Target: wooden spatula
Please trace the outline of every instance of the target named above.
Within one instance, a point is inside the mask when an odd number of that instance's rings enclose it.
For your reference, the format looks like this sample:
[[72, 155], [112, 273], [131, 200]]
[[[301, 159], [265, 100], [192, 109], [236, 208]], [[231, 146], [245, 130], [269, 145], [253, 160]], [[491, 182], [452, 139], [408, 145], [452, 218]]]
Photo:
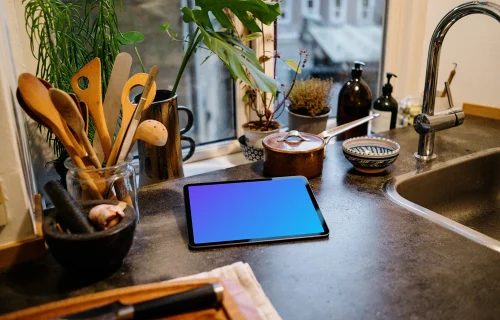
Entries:
[[[110, 154], [112, 146], [111, 139], [108, 132], [104, 115], [102, 101], [101, 65], [99, 58], [96, 58], [91, 61], [74, 75], [71, 80], [71, 84], [73, 89], [79, 98], [85, 102], [93, 119], [102, 144], [103, 150], [106, 157]], [[89, 83], [87, 89], [81, 89], [78, 82], [81, 77], [87, 78]]]
[[158, 70], [158, 66], [153, 66], [149, 72], [147, 81], [144, 87], [144, 90], [137, 105], [134, 115], [127, 129], [116, 163], [119, 164], [125, 161], [132, 143], [135, 133], [141, 119], [142, 112], [150, 106], [151, 102], [148, 102], [147, 98], [150, 93], [153, 86]]
[[[134, 115], [136, 109], [136, 105], [130, 102], [129, 96], [132, 89], [138, 86], [145, 86], [148, 78], [148, 74], [144, 73], [139, 73], [132, 76], [126, 83], [122, 92], [121, 100], [122, 108], [122, 117], [121, 126], [117, 136], [115, 140], [111, 154], [107, 161], [107, 165], [115, 165], [121, 147], [126, 133], [129, 125]], [[156, 93], [156, 84], [154, 81], [152, 87], [147, 97], [146, 104], [148, 107], [154, 100]]]
[[[109, 135], [112, 140], [114, 136], [121, 107], [121, 94], [125, 84], [128, 79], [132, 63], [132, 57], [127, 52], [122, 52], [117, 55], [114, 62], [103, 104], [104, 114]], [[98, 134], [96, 135], [93, 142], [93, 146], [100, 161], [102, 162], [105, 157], [104, 153], [102, 149], [102, 144]]]

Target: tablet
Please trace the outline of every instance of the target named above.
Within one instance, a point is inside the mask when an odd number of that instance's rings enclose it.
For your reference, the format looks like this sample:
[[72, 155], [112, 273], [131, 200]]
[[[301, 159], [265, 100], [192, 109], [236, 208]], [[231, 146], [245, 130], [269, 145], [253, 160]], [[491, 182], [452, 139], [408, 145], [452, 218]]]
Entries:
[[329, 230], [306, 178], [299, 176], [254, 180], [195, 184], [184, 185], [184, 194], [187, 218], [189, 241], [189, 248], [195, 249], [219, 246], [250, 244], [262, 242], [328, 237]]

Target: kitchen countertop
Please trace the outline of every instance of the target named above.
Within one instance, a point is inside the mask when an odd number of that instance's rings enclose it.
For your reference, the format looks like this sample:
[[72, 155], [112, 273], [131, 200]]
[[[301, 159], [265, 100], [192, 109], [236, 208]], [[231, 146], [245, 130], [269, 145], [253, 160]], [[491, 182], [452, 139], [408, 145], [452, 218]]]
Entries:
[[[417, 146], [418, 136], [412, 128], [402, 128], [381, 135], [398, 141], [401, 145], [401, 156], [385, 173], [370, 177], [357, 173], [343, 156], [340, 142], [329, 145], [322, 176], [309, 180], [330, 230], [330, 238], [323, 240], [286, 242], [275, 244], [243, 246], [196, 251], [190, 251], [187, 246], [187, 231], [182, 191], [183, 184], [191, 183], [262, 178], [262, 163], [255, 163], [145, 187], [139, 191], [140, 219], [133, 245], [121, 269], [101, 280], [65, 273], [50, 254], [40, 260], [0, 271], [0, 314], [65, 298], [113, 288], [171, 279], [209, 270], [238, 261], [248, 262], [269, 298], [284, 319], [381, 319], [392, 318], [415, 319], [492, 319], [500, 316], [500, 254], [452, 232], [400, 207], [388, 199], [382, 191], [383, 185], [389, 178], [416, 170], [416, 160], [412, 157]], [[437, 163], [489, 148], [500, 146], [500, 122], [468, 116], [463, 126], [436, 133]], [[258, 209], [258, 199], [242, 196], [241, 201]], [[287, 198], [277, 190], [275, 196]]]

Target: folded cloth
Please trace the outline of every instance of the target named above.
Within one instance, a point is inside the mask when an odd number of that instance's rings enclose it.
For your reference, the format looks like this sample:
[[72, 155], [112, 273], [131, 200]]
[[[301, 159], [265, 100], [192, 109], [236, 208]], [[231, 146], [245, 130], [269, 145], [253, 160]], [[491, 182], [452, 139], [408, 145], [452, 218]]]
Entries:
[[218, 268], [211, 271], [197, 274], [172, 280], [170, 281], [199, 279], [215, 277], [222, 278], [220, 279], [234, 281], [242, 286], [252, 300], [258, 311], [261, 318], [271, 320], [281, 320], [281, 318], [264, 292], [261, 286], [257, 280], [251, 268], [248, 263], [244, 263], [240, 261], [233, 264]]

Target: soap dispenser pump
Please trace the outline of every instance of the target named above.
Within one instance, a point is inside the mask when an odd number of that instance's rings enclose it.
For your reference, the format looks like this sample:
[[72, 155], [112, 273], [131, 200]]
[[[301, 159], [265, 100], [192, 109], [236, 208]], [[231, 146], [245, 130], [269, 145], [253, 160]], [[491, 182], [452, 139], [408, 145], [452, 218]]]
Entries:
[[[337, 118], [337, 124], [340, 125], [368, 116], [370, 112], [371, 107], [372, 93], [367, 83], [361, 78], [363, 69], [361, 68], [366, 64], [360, 61], [355, 61], [351, 73], [352, 77], [340, 90], [338, 101]], [[366, 123], [337, 136], [337, 140], [344, 140], [353, 137], [368, 135], [368, 123]]]
[[380, 116], [373, 120], [372, 130], [374, 133], [378, 133], [394, 129], [396, 125], [398, 110], [398, 102], [392, 97], [393, 87], [390, 81], [392, 77], [398, 78], [395, 74], [391, 73], [387, 73], [387, 83], [383, 86], [382, 90], [382, 94], [379, 98], [374, 101], [373, 106], [373, 111], [380, 114]]

